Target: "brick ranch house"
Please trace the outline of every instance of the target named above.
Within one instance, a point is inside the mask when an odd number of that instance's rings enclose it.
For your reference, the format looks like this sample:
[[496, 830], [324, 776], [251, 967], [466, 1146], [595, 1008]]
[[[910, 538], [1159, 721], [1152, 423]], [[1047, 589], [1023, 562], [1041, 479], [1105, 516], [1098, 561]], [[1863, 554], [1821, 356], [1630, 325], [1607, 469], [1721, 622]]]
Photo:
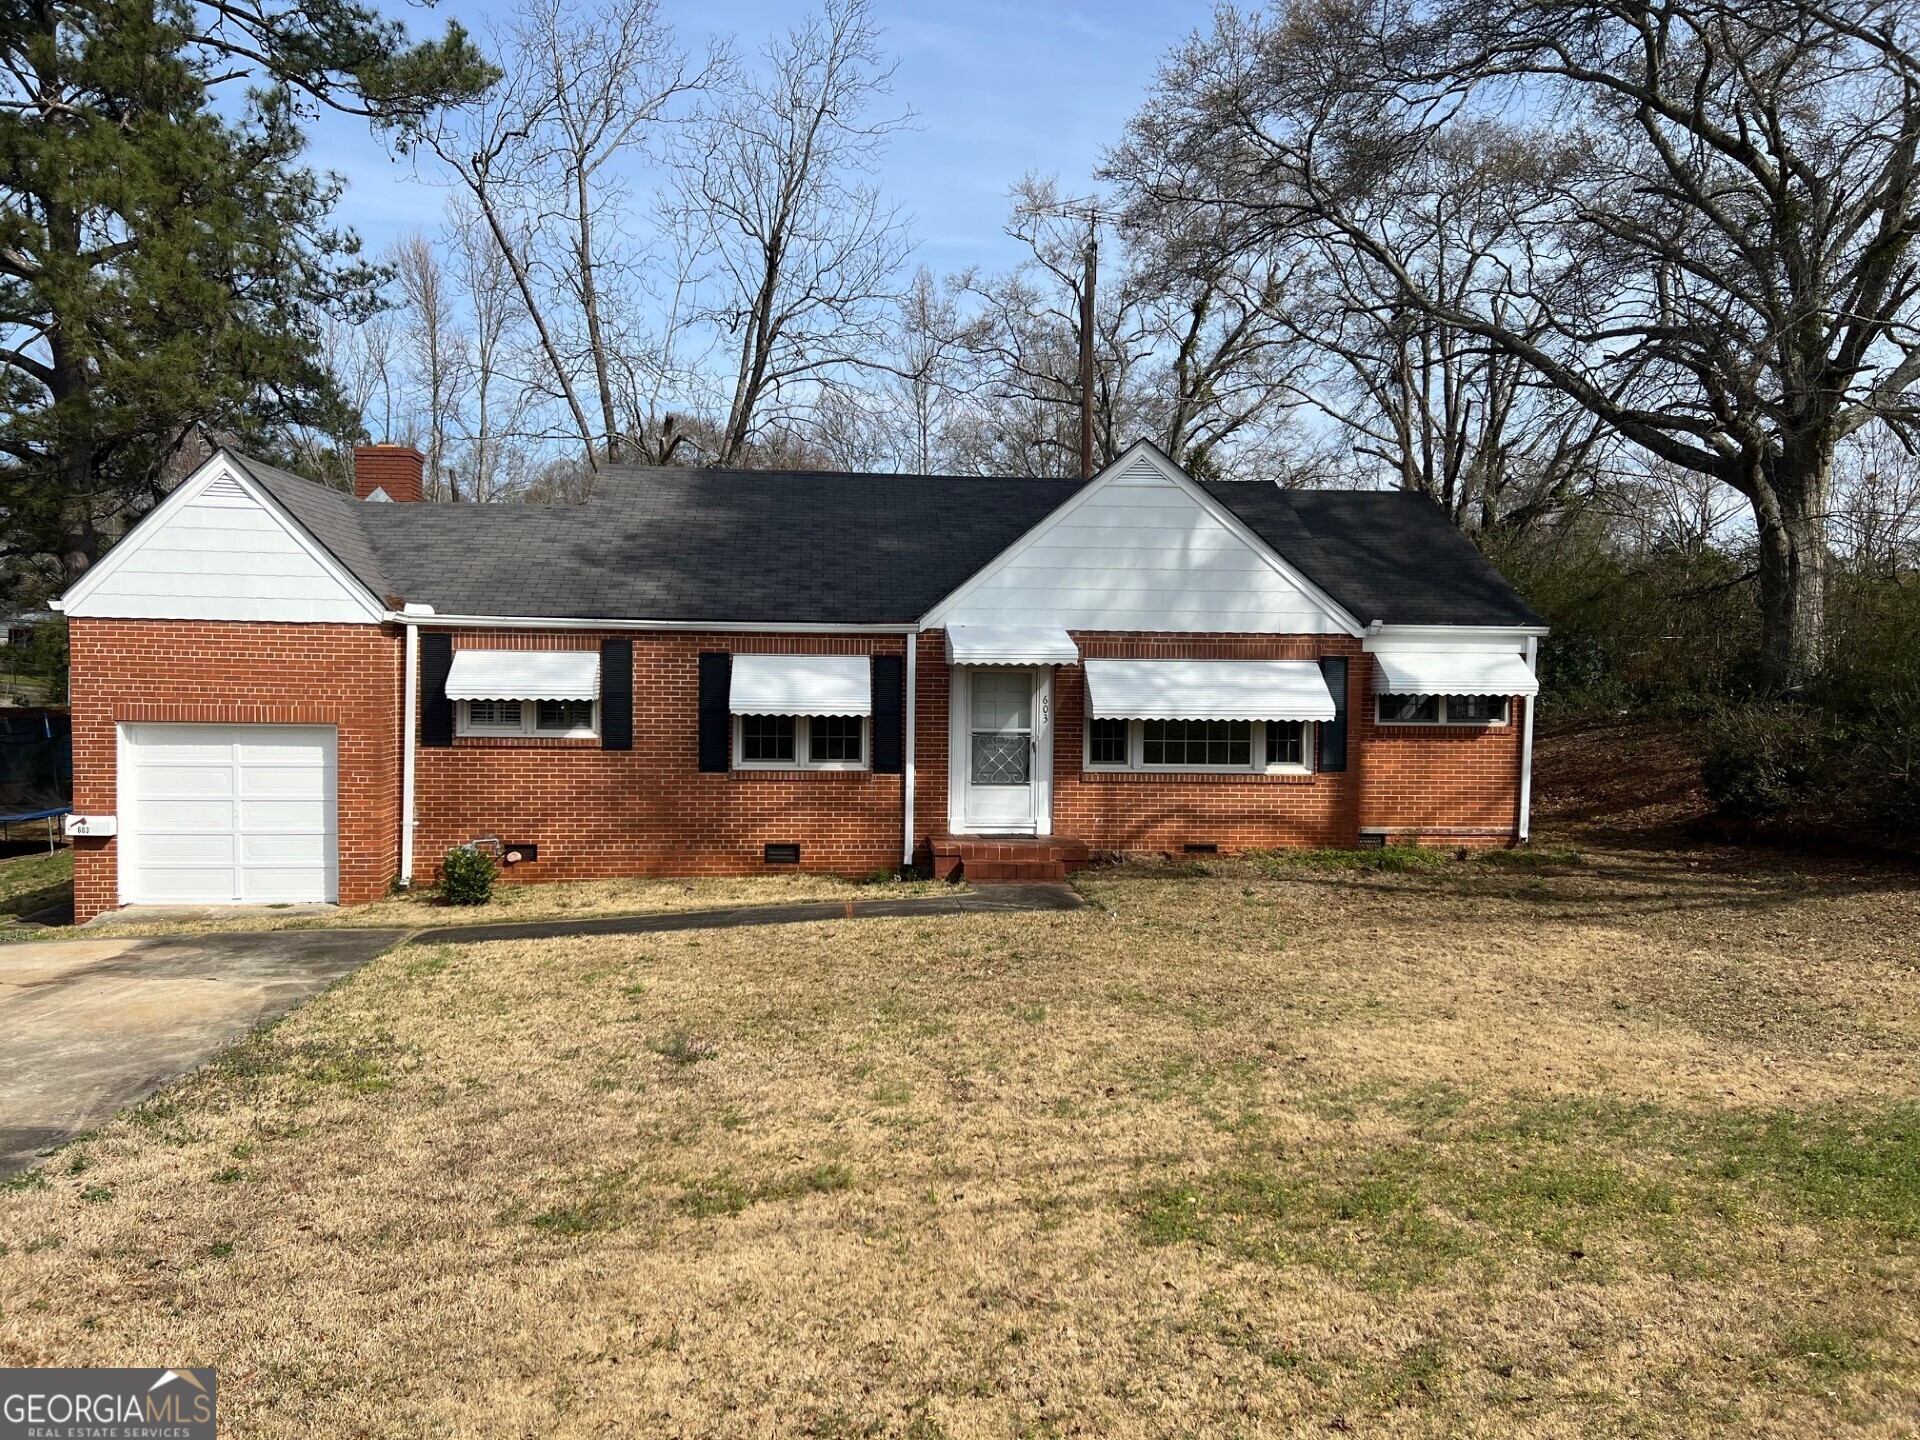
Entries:
[[373, 900], [397, 880], [430, 884], [448, 846], [495, 839], [516, 880], [823, 871], [859, 874], [909, 863], [986, 879], [1057, 873], [1097, 852], [1208, 853], [1277, 846], [1351, 846], [1404, 838], [1444, 845], [1503, 845], [1526, 839], [1538, 618], [1433, 504], [1413, 493], [1289, 492], [1268, 484], [1196, 482], [1144, 441], [1089, 481], [611, 469], [581, 506], [422, 504], [421, 457], [402, 446], [362, 447], [356, 497], [223, 450], [180, 486], [58, 602], [71, 621], [77, 915], [129, 904]]

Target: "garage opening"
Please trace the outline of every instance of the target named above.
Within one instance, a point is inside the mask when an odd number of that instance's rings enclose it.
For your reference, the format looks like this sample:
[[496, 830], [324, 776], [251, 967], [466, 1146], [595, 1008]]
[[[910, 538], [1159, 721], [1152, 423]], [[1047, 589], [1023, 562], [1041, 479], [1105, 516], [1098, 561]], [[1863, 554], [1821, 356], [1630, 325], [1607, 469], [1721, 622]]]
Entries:
[[120, 900], [122, 904], [197, 904], [334, 902], [338, 899], [337, 734], [333, 726], [138, 724], [119, 726], [118, 788]]

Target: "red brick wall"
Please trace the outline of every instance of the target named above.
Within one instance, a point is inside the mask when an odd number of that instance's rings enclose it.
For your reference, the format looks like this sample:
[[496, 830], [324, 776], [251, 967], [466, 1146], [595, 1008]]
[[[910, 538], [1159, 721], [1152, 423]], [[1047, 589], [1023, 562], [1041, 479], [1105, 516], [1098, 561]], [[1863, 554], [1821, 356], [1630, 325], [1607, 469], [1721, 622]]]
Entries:
[[[901, 638], [636, 632], [634, 749], [605, 752], [596, 741], [459, 738], [451, 748], [417, 749], [415, 880], [430, 883], [448, 846], [487, 835], [539, 846], [539, 859], [513, 869], [519, 881], [651, 875], [767, 873], [761, 849], [768, 842], [799, 841], [804, 869], [858, 874], [899, 863], [903, 777], [860, 772], [698, 772], [697, 661], [700, 652], [903, 654]], [[1065, 666], [1055, 671], [1054, 832], [1105, 850], [1177, 852], [1191, 842], [1221, 847], [1352, 845], [1363, 826], [1453, 843], [1499, 843], [1511, 837], [1517, 816], [1519, 707], [1508, 727], [1450, 730], [1374, 726], [1370, 666], [1357, 641], [1338, 637], [1077, 635], [1087, 658], [1311, 659], [1340, 654], [1350, 659], [1349, 771], [1305, 777], [1096, 775], [1083, 771], [1084, 670]], [[381, 627], [79, 620], [72, 622], [76, 811], [113, 813], [116, 721], [336, 724], [339, 728], [341, 899], [354, 904], [382, 893], [398, 868], [401, 646], [396, 632]], [[916, 840], [947, 831], [949, 683], [942, 632], [918, 639]], [[115, 841], [78, 842], [75, 903], [81, 919], [118, 903]], [[455, 648], [598, 648], [599, 633], [460, 632]]]
[[[1080, 665], [1055, 669], [1054, 831], [1083, 840], [1096, 850], [1179, 854], [1186, 844], [1215, 844], [1224, 853], [1250, 848], [1351, 846], [1355, 840], [1362, 775], [1357, 748], [1350, 746], [1348, 771], [1303, 776], [1114, 774], [1084, 770], [1085, 671]], [[1084, 633], [1075, 635], [1084, 659], [1316, 660], [1323, 656], [1349, 657], [1350, 691], [1358, 696], [1363, 666], [1358, 641], [1342, 636], [1186, 636]]]
[[[70, 626], [76, 813], [111, 814], [116, 812], [116, 725], [127, 721], [336, 725], [338, 732], [339, 887], [342, 903], [361, 903], [383, 894], [398, 870], [399, 712], [402, 652], [397, 631], [377, 626], [75, 619]], [[118, 904], [116, 839], [75, 842], [75, 914], [80, 921]]]
[[[857, 874], [898, 866], [902, 857], [902, 776], [859, 771], [745, 771], [705, 774], [698, 771], [698, 655], [703, 651], [780, 653], [905, 654], [900, 637], [754, 636], [728, 633], [634, 632], [634, 735], [632, 751], [603, 751], [597, 741], [457, 737], [452, 748], [421, 748], [417, 753], [415, 879], [430, 882], [449, 846], [486, 836], [539, 846], [537, 861], [513, 867], [513, 879], [524, 882], [648, 875], [721, 875], [771, 873], [794, 867], [766, 865], [761, 848], [769, 842], [799, 842], [804, 870]], [[598, 633], [457, 632], [454, 648], [599, 649]]]
[[1364, 780], [1359, 827], [1434, 843], [1505, 844], [1517, 835], [1520, 741], [1528, 702], [1517, 698], [1510, 703], [1508, 724], [1482, 727], [1376, 725], [1370, 662], [1361, 668], [1365, 687], [1352, 734], [1362, 756]]

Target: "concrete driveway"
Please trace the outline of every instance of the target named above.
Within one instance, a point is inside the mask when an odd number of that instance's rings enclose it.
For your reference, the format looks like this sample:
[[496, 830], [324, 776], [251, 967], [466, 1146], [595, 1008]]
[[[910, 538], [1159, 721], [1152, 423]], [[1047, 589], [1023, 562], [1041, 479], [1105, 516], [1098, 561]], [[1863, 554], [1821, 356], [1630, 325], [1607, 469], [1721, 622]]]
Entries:
[[263, 1020], [278, 1016], [402, 938], [403, 930], [324, 930], [22, 943], [0, 947], [0, 1178], [33, 1165], [41, 1151], [91, 1129], [217, 1054]]

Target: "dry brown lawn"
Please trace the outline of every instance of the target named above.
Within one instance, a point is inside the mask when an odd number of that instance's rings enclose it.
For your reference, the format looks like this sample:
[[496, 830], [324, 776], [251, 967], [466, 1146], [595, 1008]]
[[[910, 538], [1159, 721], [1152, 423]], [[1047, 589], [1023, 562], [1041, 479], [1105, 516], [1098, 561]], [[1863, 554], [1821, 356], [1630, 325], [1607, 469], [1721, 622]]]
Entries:
[[950, 887], [929, 881], [854, 881], [830, 875], [798, 874], [733, 878], [625, 879], [530, 885], [498, 883], [489, 902], [471, 907], [442, 904], [435, 889], [425, 888], [361, 905], [320, 908], [268, 907], [231, 918], [210, 919], [204, 911], [186, 919], [115, 921], [112, 912], [86, 930], [122, 936], [343, 927], [421, 929], [453, 925], [562, 919], [824, 900], [894, 898], [950, 892]]
[[1258, 862], [1090, 875], [1085, 913], [873, 921], [613, 939], [397, 950], [0, 1196], [0, 1364], [217, 1364], [232, 1433], [265, 1436], [1764, 1435], [1911, 1435], [1920, 1424], [1920, 956], [1920, 877], [1886, 867], [1713, 851], [1596, 850], [1534, 868], [1476, 860], [1402, 872]]

